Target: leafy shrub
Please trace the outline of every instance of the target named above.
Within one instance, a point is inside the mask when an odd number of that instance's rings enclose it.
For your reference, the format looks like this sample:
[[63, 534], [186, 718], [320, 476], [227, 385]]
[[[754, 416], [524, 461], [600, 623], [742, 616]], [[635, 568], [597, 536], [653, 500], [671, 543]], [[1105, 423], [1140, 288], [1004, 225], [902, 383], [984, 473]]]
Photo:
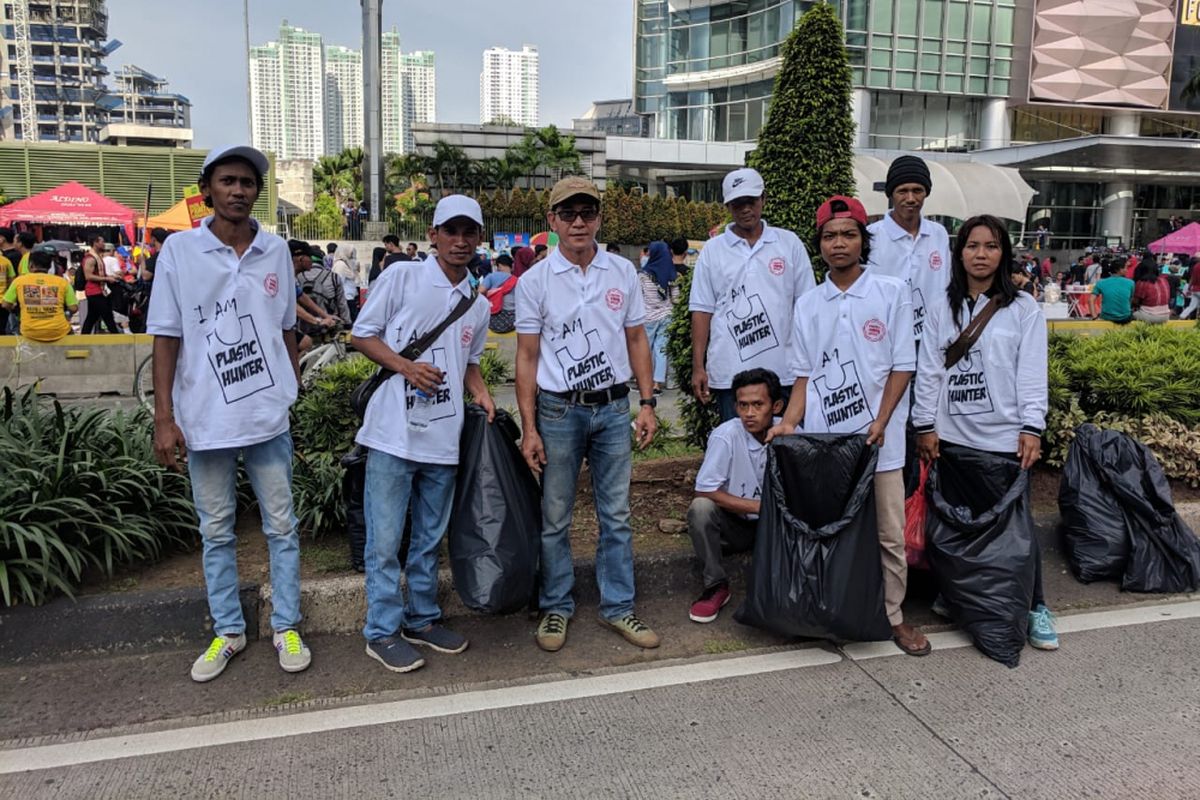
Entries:
[[1050, 405], [1044, 439], [1047, 463], [1060, 468], [1064, 463], [1077, 426], [1084, 422], [1127, 433], [1152, 449], [1168, 476], [1200, 487], [1200, 330], [1138, 325], [1094, 337], [1062, 335], [1050, 338], [1048, 371]]
[[187, 477], [158, 466], [153, 457], [150, 415], [140, 407], [129, 413], [101, 409], [63, 408], [58, 402], [38, 398], [31, 388], [19, 395], [5, 388], [0, 416], [0, 505], [4, 510], [0, 525], [0, 595], [6, 605], [40, 603], [56, 592], [71, 595], [89, 567], [110, 576], [119, 565], [159, 558], [167, 549], [194, 542], [196, 523]]
[[709, 434], [719, 421], [715, 403], [700, 404], [694, 396], [692, 388], [692, 332], [691, 315], [687, 307], [694, 268], [679, 279], [680, 300], [673, 307], [667, 330], [668, 337], [666, 352], [671, 371], [679, 383], [680, 392], [678, 407], [686, 441], [697, 447], [706, 447]]

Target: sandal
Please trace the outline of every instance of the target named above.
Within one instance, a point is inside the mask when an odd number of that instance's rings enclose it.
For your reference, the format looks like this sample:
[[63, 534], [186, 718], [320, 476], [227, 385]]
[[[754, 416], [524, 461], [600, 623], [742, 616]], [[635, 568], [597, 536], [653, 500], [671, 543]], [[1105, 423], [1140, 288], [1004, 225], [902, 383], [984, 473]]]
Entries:
[[909, 626], [910, 636], [914, 634], [924, 639], [924, 645], [917, 645], [914, 643], [910, 645], [906, 645], [901, 636], [895, 632], [902, 626], [894, 626], [893, 629], [894, 634], [892, 638], [898, 648], [908, 655], [913, 656], [925, 656], [932, 652], [932, 646], [928, 639], [918, 630]]

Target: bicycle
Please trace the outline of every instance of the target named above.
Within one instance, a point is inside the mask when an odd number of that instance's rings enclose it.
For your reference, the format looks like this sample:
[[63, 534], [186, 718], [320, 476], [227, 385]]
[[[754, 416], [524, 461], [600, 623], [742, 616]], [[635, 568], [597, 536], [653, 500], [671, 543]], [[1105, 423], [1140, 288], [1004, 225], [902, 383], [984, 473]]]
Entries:
[[301, 356], [299, 360], [302, 386], [308, 386], [315, 375], [321, 370], [328, 366], [346, 359], [350, 353], [348, 346], [349, 332], [344, 330], [338, 325], [331, 329], [324, 335], [327, 341], [313, 346], [310, 350]]
[[139, 365], [135, 373], [133, 392], [141, 405], [150, 411], [154, 411], [154, 399], [152, 355], [147, 355]]

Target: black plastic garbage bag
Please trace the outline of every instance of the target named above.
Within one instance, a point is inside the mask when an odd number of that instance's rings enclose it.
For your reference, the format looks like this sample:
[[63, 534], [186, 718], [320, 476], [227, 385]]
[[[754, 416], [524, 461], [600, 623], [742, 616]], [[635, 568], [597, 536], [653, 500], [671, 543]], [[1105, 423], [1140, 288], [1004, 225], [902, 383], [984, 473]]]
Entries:
[[884, 610], [882, 568], [875, 509], [874, 478], [878, 455], [877, 448], [867, 446], [863, 435], [795, 435], [775, 438], [769, 447], [761, 507], [745, 602], [734, 615], [737, 621], [783, 635], [859, 641], [887, 640], [893, 635]]
[[341, 464], [345, 470], [342, 481], [343, 499], [345, 504], [347, 535], [349, 546], [351, 568], [362, 573], [365, 569], [364, 555], [366, 540], [366, 527], [364, 509], [364, 496], [367, 448], [357, 445], [341, 459]]
[[1017, 666], [1027, 635], [1028, 618], [1034, 587], [1036, 562], [1035, 533], [1029, 499], [1029, 476], [1013, 458], [942, 442], [939, 457], [931, 466], [927, 480], [928, 501], [926, 543], [927, 557], [951, 616], [985, 655], [1009, 667]]
[[473, 404], [467, 406], [460, 447], [460, 462], [448, 538], [452, 574], [456, 590], [467, 607], [485, 613], [509, 613], [526, 605], [535, 595], [540, 551], [541, 515], [540, 487], [518, 449], [519, 428], [508, 413], [497, 409], [494, 423], [489, 425], [484, 409]]
[[1134, 450], [1121, 440], [1123, 435], [1112, 431], [1103, 431], [1090, 424], [1083, 424], [1076, 429], [1062, 474], [1059, 491], [1059, 505], [1066, 557], [1073, 572], [1079, 580], [1086, 582], [1120, 578], [1125, 572], [1130, 550], [1128, 525], [1120, 504], [1106, 484], [1106, 473], [1111, 470], [1119, 474], [1127, 470], [1131, 464], [1121, 464], [1133, 456]]

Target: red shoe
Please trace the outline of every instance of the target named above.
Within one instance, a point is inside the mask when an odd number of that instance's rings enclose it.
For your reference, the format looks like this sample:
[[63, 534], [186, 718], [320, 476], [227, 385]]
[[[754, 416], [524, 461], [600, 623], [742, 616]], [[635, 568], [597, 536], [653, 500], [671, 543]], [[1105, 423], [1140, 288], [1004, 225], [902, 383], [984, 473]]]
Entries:
[[730, 600], [730, 592], [727, 583], [721, 583], [705, 590], [700, 597], [690, 607], [689, 618], [693, 621], [699, 623], [709, 623], [717, 619], [720, 611]]

